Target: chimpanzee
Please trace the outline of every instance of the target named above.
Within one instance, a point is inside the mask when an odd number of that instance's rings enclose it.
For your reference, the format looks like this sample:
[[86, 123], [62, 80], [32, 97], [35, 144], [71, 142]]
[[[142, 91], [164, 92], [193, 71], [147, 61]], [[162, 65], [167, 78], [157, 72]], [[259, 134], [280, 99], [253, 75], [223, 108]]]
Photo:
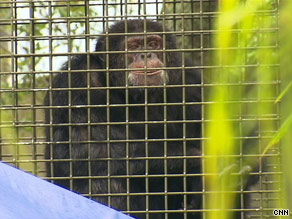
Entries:
[[150, 218], [161, 219], [168, 213], [168, 218], [184, 218], [185, 210], [190, 210], [189, 218], [200, 218], [199, 213], [195, 213], [201, 206], [201, 162], [200, 158], [201, 114], [200, 72], [194, 69], [193, 65], [177, 50], [175, 35], [167, 33], [166, 29], [158, 21], [139, 19], [115, 22], [97, 41], [95, 52], [91, 54], [77, 55], [67, 62], [62, 69], [64, 73], [58, 73], [53, 77], [52, 87], [46, 96], [45, 101], [47, 108], [45, 112], [47, 127], [46, 131], [47, 141], [50, 143], [46, 149], [45, 156], [49, 161], [47, 165], [47, 173], [55, 183], [90, 197], [95, 200], [121, 210], [126, 211], [138, 218], [145, 218], [148, 213]]

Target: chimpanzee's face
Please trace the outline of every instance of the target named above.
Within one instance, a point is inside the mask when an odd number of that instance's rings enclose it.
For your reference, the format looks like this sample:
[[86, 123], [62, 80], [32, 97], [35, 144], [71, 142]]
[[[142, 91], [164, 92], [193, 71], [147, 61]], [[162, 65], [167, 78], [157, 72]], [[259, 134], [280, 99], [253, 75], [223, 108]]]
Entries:
[[129, 37], [127, 41], [125, 46], [128, 50], [126, 57], [128, 69], [132, 69], [127, 72], [128, 80], [129, 84], [135, 86], [141, 86], [145, 85], [149, 86], [158, 85], [162, 85], [168, 82], [168, 76], [167, 72], [163, 69], [165, 65], [162, 60], [163, 60], [163, 54], [161, 50], [163, 49], [163, 42], [162, 38], [158, 35], [150, 35], [148, 36], [137, 36]]

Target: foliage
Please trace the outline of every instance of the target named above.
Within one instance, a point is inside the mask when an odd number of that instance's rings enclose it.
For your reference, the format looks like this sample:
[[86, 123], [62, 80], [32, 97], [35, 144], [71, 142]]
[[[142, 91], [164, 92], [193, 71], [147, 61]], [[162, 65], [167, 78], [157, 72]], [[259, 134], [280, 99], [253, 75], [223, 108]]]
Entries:
[[[213, 57], [215, 69], [212, 73], [212, 83], [217, 84], [210, 89], [209, 103], [206, 114], [207, 124], [205, 152], [206, 156], [204, 165], [206, 174], [207, 190], [213, 192], [207, 198], [206, 208], [212, 210], [207, 214], [207, 218], [232, 218], [230, 209], [236, 208], [235, 200], [237, 195], [234, 191], [239, 191], [242, 180], [248, 176], [241, 175], [252, 167], [256, 167], [257, 162], [263, 159], [272, 166], [276, 162], [274, 156], [279, 153], [279, 142], [282, 137], [288, 135], [292, 118], [288, 116], [286, 122], [284, 119], [282, 127], [278, 129], [277, 122], [279, 113], [277, 97], [279, 86], [278, 82], [280, 77], [278, 65], [280, 59], [290, 57], [290, 62], [286, 63], [291, 76], [291, 46], [287, 45], [282, 45], [285, 51], [280, 57], [277, 26], [278, 18], [275, 12], [278, 8], [277, 1], [273, 0], [248, 0], [244, 1], [234, 0], [222, 0], [219, 6], [220, 10], [216, 25], [218, 32], [214, 40], [214, 48], [218, 48]], [[254, 144], [241, 140], [250, 138], [250, 133], [260, 140]], [[286, 109], [291, 113], [292, 109], [291, 103], [287, 104], [283, 101]], [[292, 31], [285, 31], [284, 36], [291, 39]], [[291, 149], [285, 143], [282, 148], [287, 150], [286, 156]], [[269, 180], [278, 181], [276, 174]], [[249, 120], [253, 121], [249, 125], [244, 122]], [[287, 169], [284, 175], [291, 176]], [[291, 14], [291, 7], [286, 12]], [[262, 167], [261, 172], [268, 171]], [[286, 179], [291, 184], [291, 179]], [[292, 161], [286, 160], [287, 164]]]
[[292, 161], [291, 157], [292, 153], [292, 149], [291, 145], [292, 139], [292, 129], [291, 125], [292, 121], [292, 104], [291, 100], [292, 94], [292, 90], [291, 86], [292, 82], [292, 66], [291, 62], [292, 58], [292, 43], [291, 39], [292, 35], [292, 29], [291, 25], [292, 17], [291, 10], [292, 12], [292, 2], [288, 0], [284, 0], [283, 3], [283, 7], [281, 13], [280, 26], [281, 30], [280, 34], [281, 44], [280, 56], [282, 71], [281, 70], [282, 82], [282, 92], [277, 101], [281, 101], [282, 117], [283, 115], [281, 128], [279, 130], [274, 139], [278, 141], [282, 138], [281, 147], [283, 167], [283, 176], [282, 193], [282, 197], [285, 197], [281, 201], [282, 207], [289, 208], [291, 213], [292, 207], [292, 196], [291, 198], [292, 190], [292, 176], [291, 171]]

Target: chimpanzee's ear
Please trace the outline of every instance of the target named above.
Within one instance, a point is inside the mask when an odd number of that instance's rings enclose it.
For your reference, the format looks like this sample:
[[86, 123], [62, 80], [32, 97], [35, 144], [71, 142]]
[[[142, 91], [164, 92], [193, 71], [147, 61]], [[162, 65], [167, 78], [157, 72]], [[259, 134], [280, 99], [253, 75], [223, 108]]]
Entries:
[[99, 39], [98, 37], [97, 43], [95, 49], [96, 52], [104, 52], [104, 53], [102, 53], [96, 54], [96, 55], [101, 62], [104, 62], [105, 61], [105, 38], [104, 37], [100, 37]]

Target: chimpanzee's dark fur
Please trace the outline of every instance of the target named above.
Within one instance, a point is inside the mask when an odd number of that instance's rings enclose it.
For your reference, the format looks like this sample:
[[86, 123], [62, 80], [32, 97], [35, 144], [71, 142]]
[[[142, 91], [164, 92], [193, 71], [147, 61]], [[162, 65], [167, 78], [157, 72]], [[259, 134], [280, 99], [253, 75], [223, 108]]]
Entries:
[[[201, 191], [201, 176], [190, 176], [181, 174], [201, 174], [200, 159], [194, 156], [200, 155], [201, 117], [201, 109], [200, 75], [196, 70], [187, 68], [183, 71], [179, 69], [167, 69], [169, 80], [167, 85], [189, 85], [184, 88], [182, 86], [172, 87], [141, 88], [131, 86], [126, 90], [126, 82], [125, 71], [112, 71], [112, 69], [125, 69], [125, 36], [100, 37], [97, 42], [96, 51], [123, 51], [119, 54], [110, 54], [107, 58], [105, 54], [78, 55], [62, 68], [64, 72], [54, 76], [52, 88], [67, 88], [48, 92], [45, 101], [46, 106], [60, 106], [46, 111], [45, 115], [47, 124], [52, 122], [53, 126], [46, 129], [47, 141], [52, 143], [46, 150], [46, 159], [52, 159], [57, 160], [47, 165], [47, 175], [53, 177], [77, 177], [73, 180], [55, 179], [55, 183], [83, 194], [89, 194], [93, 199], [111, 206], [117, 209], [133, 211], [158, 210], [201, 209], [201, 195], [188, 194], [184, 203], [184, 192]], [[145, 20], [127, 20], [127, 31], [123, 21], [116, 23], [110, 27], [109, 33], [122, 33], [145, 32], [163, 32], [162, 24], [147, 19], [145, 27]], [[166, 67], [182, 67], [182, 58], [180, 52], [166, 52]], [[176, 49], [175, 35], [165, 34], [166, 49]], [[151, 213], [150, 218], [160, 219], [165, 218], [163, 213]], [[169, 213], [169, 218], [183, 218], [183, 213]], [[146, 218], [146, 213], [130, 213], [139, 218]], [[189, 218], [200, 218], [199, 214], [192, 213]], [[84, 70], [79, 72], [71, 72], [68, 77], [68, 69], [75, 70]], [[110, 71], [99, 71], [109, 66]], [[109, 198], [109, 194], [120, 193]], [[108, 86], [115, 89], [101, 89]], [[192, 66], [186, 62], [184, 66]], [[128, 190], [131, 196], [126, 196]], [[70, 93], [67, 89], [73, 88]], [[193, 156], [184, 158], [180, 156]], [[150, 196], [144, 195], [146, 191]], [[90, 74], [85, 70], [90, 69]], [[156, 33], [162, 37], [162, 33]], [[72, 108], [68, 109], [69, 104]]]

